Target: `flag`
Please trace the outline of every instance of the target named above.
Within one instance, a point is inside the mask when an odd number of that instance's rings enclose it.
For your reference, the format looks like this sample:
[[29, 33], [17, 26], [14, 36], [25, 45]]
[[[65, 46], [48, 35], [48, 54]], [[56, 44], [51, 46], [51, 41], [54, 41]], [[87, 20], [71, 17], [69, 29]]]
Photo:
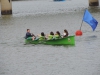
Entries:
[[93, 19], [93, 17], [87, 9], [86, 9], [84, 13], [83, 20], [84, 21], [90, 25], [92, 27], [93, 31], [94, 31], [97, 26], [98, 23], [94, 17]]

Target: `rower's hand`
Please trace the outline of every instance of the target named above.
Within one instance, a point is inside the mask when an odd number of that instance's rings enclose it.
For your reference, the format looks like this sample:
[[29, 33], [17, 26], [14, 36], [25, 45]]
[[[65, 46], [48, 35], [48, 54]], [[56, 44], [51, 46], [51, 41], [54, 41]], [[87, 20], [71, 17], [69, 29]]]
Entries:
[[40, 35], [37, 35], [38, 38]]

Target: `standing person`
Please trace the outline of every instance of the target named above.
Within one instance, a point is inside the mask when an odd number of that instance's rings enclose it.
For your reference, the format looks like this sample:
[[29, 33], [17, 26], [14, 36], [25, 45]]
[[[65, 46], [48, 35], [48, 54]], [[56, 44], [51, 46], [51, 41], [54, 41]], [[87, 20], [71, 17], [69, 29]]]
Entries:
[[27, 29], [27, 30], [26, 34], [25, 39], [28, 39], [26, 38], [34, 40], [36, 38], [34, 34], [30, 33], [30, 29]]
[[65, 29], [63, 34], [63, 38], [68, 36], [69, 34], [67, 30]]

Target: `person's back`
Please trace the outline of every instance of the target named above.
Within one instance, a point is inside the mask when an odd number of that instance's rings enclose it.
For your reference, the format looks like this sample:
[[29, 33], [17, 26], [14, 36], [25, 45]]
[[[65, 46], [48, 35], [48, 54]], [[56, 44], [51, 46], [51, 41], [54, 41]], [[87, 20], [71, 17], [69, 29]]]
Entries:
[[55, 39], [58, 39], [59, 37], [58, 33], [57, 35], [56, 33], [54, 36]]
[[41, 32], [41, 37], [40, 35], [39, 40], [42, 40], [40, 41], [45, 40], [45, 36], [44, 32]]
[[60, 32], [58, 30], [54, 36], [54, 39], [58, 39], [61, 38]]
[[40, 36], [39, 39], [39, 40], [43, 41], [41, 40], [45, 40], [45, 37], [44, 36]]
[[51, 31], [49, 37], [48, 35], [48, 40], [52, 40], [54, 37], [54, 33], [52, 32]]

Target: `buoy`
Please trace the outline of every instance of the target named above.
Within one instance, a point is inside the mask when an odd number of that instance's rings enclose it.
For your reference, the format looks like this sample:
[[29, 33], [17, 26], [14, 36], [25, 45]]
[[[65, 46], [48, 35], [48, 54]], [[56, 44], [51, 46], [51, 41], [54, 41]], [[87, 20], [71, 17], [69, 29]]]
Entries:
[[77, 35], [75, 36], [82, 36], [82, 31], [81, 30], [77, 30], [75, 34]]

